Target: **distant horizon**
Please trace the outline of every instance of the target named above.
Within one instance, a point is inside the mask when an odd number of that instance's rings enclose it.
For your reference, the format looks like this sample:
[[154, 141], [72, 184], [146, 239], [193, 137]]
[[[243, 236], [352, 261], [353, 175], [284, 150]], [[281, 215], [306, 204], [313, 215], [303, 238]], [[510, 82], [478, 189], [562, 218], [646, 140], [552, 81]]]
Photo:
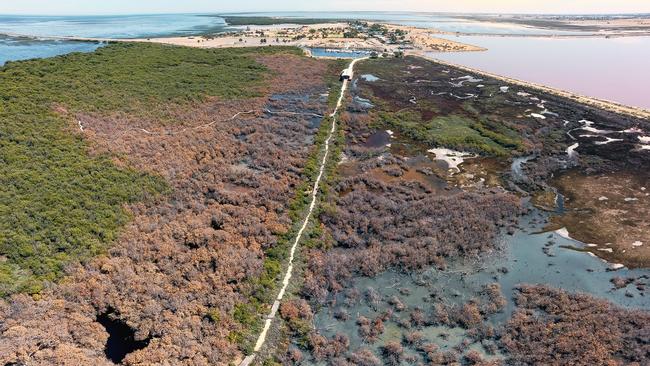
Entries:
[[307, 2], [300, 0], [276, 0], [272, 2], [260, 0], [243, 0], [236, 2], [215, 2], [211, 0], [186, 0], [182, 2], [175, 0], [113, 0], [109, 2], [93, 2], [85, 0], [4, 0], [0, 5], [0, 14], [13, 15], [56, 16], [147, 15], [172, 14], [222, 14], [268, 12], [280, 13], [291, 12], [307, 12], [311, 13], [326, 12], [396, 12], [453, 14], [562, 15], [627, 15], [650, 14], [650, 0], [546, 0], [542, 3], [538, 0], [458, 0], [451, 2], [444, 0], [402, 0], [398, 2], [391, 0], [330, 0], [319, 2]]
[[[429, 11], [407, 10], [354, 10], [350, 11], [332, 10], [276, 10], [270, 11], [260, 10], [258, 11], [220, 11], [178, 12], [173, 11], [167, 12], [163, 11], [159, 12], [142, 12], [124, 13], [120, 12], [110, 13], [62, 13], [58, 14], [36, 13], [6, 13], [0, 12], [0, 16], [49, 17], [69, 17], [134, 16], [163, 15], [207, 15], [211, 16], [230, 15], [261, 14], [259, 13], [271, 14], [275, 13], [279, 15], [290, 13], [316, 14], [321, 13], [339, 13], [344, 14], [357, 13], [420, 14], [468, 15], [489, 15], [493, 16], [506, 15], [532, 15], [555, 16], [633, 16], [650, 15], [650, 12], [645, 11], [637, 12], [617, 12], [569, 13], [547, 12], [478, 12], [456, 11]], [[290, 17], [287, 14], [283, 17]]]

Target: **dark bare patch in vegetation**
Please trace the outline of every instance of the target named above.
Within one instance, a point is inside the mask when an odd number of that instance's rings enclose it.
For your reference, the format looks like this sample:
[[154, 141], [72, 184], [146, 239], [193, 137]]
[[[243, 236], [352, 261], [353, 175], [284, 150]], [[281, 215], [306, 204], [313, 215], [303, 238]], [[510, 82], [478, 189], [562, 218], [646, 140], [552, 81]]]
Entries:
[[97, 320], [106, 330], [109, 335], [105, 348], [105, 353], [108, 359], [116, 363], [120, 364], [128, 354], [134, 351], [145, 348], [149, 343], [151, 339], [135, 340], [135, 331], [124, 322], [119, 319], [115, 318], [115, 313], [107, 312], [99, 315]]

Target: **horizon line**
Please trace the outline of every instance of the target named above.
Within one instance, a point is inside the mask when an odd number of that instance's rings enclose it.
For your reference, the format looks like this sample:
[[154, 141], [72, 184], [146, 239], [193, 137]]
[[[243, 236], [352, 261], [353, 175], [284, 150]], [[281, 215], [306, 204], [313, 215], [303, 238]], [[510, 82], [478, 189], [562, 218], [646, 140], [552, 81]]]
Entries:
[[[436, 14], [459, 15], [492, 15], [496, 16], [507, 15], [511, 16], [520, 15], [568, 16], [633, 16], [650, 15], [650, 12], [612, 12], [584, 13], [530, 12], [499, 12], [495, 13], [487, 12], [440, 11], [391, 10], [354, 10], [350, 11], [332, 10], [300, 10], [302, 11], [288, 10], [258, 11], [248, 10], [250, 11], [232, 11], [182, 12], [172, 12], [128, 13], [66, 13], [41, 14], [35, 13], [0, 13], [0, 16], [50, 17], [99, 16], [136, 16], [159, 15], [210, 15], [214, 16], [246, 14], [256, 14], [263, 13], [270, 14], [277, 13], [278, 15], [289, 13], [339, 13], [343, 14], [358, 13], [386, 13], [419, 14]], [[283, 17], [291, 17], [289, 14]], [[265, 17], [263, 14], [259, 17]]]

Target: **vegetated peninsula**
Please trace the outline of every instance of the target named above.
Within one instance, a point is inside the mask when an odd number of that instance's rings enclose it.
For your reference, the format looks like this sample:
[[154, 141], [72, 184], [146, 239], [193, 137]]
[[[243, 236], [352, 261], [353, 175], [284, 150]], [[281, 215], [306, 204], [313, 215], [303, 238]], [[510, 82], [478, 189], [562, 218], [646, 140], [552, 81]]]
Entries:
[[[307, 57], [302, 49], [278, 44], [274, 47], [225, 46], [206, 49], [209, 37], [192, 40], [194, 48], [142, 42], [109, 44], [92, 53], [10, 63], [1, 68], [0, 148], [2, 152], [0, 210], [0, 364], [236, 365], [250, 355], [263, 365], [538, 364], [646, 364], [649, 358], [650, 317], [646, 297], [650, 229], [645, 221], [649, 208], [650, 123], [647, 119], [606, 110], [549, 92], [399, 52], [356, 62]], [[365, 24], [359, 30], [409, 37], [390, 27]], [[263, 342], [256, 345], [267, 314], [278, 311]], [[294, 271], [278, 308], [271, 307], [289, 270]], [[295, 254], [290, 250], [300, 232]]]
[[227, 364], [240, 356], [256, 333], [263, 307], [273, 295], [292, 232], [292, 222], [304, 207], [304, 192], [316, 167], [316, 148], [324, 136], [318, 127], [328, 110], [330, 84], [338, 82], [339, 62], [307, 58], [296, 48], [206, 50], [146, 44], [113, 44], [90, 54], [73, 54], [50, 59], [11, 63], [2, 68], [2, 179], [1, 244], [2, 265], [0, 312], [0, 363], [63, 364]]

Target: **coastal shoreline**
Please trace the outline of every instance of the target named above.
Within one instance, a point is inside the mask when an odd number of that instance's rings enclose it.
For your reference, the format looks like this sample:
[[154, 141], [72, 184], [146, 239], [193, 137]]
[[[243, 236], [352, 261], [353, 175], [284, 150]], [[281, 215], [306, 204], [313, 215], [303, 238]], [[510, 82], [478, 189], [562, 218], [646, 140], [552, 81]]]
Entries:
[[490, 37], [513, 38], [539, 38], [562, 39], [578, 39], [601, 38], [615, 38], [638, 37], [650, 36], [650, 31], [645, 31], [636, 33], [630, 32], [602, 33], [569, 34], [536, 34], [514, 33], [487, 33], [465, 32], [449, 32], [434, 30], [431, 33], [435, 35], [452, 36], [473, 36]]
[[[90, 38], [68, 37], [54, 37], [50, 39], [98, 42], [147, 42], [205, 48], [236, 48], [256, 46], [272, 46], [276, 45], [306, 48], [355, 49], [381, 52], [391, 52], [398, 51], [403, 44], [405, 38], [413, 48], [426, 52], [453, 52], [485, 51], [485, 48], [448, 39], [433, 36], [431, 29], [377, 22], [367, 22], [371, 26], [378, 25], [386, 27], [388, 31], [404, 35], [400, 42], [386, 43], [385, 37], [369, 34], [361, 34], [350, 37], [345, 33], [355, 29], [348, 24], [340, 23], [328, 23], [304, 25], [282, 25], [238, 27], [240, 31], [223, 33], [214, 35], [206, 34], [191, 36], [179, 36], [123, 39], [119, 38]], [[322, 33], [328, 33], [327, 37], [318, 37]]]
[[[403, 50], [405, 54], [420, 57], [477, 74], [498, 79], [508, 83], [531, 88], [593, 107], [637, 118], [650, 119], [650, 110], [600, 98], [592, 97], [545, 85], [513, 78], [442, 60], [427, 54], [427, 52], [484, 52], [485, 48], [452, 40], [436, 37], [437, 35], [452, 36], [465, 36], [478, 35], [488, 37], [516, 37], [556, 39], [626, 37], [650, 35], [650, 32], [629, 33], [610, 33], [577, 35], [503, 34], [444, 32], [436, 29], [401, 25], [388, 22], [373, 22], [369, 24], [379, 24], [403, 31], [408, 33], [410, 39], [418, 46], [414, 49]], [[38, 37], [5, 33], [4, 36], [51, 40], [108, 43], [123, 42], [153, 43], [202, 48], [241, 48], [263, 46], [295, 46], [303, 49], [309, 57], [315, 57], [308, 52], [308, 48], [353, 49], [381, 52], [402, 50], [393, 45], [384, 44], [373, 38], [363, 39], [353, 38], [305, 39], [292, 40], [286, 39], [262, 43], [262, 37], [226, 33], [215, 36], [207, 35], [137, 38], [94, 38], [66, 36]], [[250, 30], [255, 32], [262, 31], [268, 32], [293, 29], [320, 30], [333, 27], [342, 27], [347, 23], [340, 22], [336, 23], [320, 23], [304, 25], [293, 25], [251, 26]], [[271, 35], [267, 38], [276, 38], [276, 35]]]

